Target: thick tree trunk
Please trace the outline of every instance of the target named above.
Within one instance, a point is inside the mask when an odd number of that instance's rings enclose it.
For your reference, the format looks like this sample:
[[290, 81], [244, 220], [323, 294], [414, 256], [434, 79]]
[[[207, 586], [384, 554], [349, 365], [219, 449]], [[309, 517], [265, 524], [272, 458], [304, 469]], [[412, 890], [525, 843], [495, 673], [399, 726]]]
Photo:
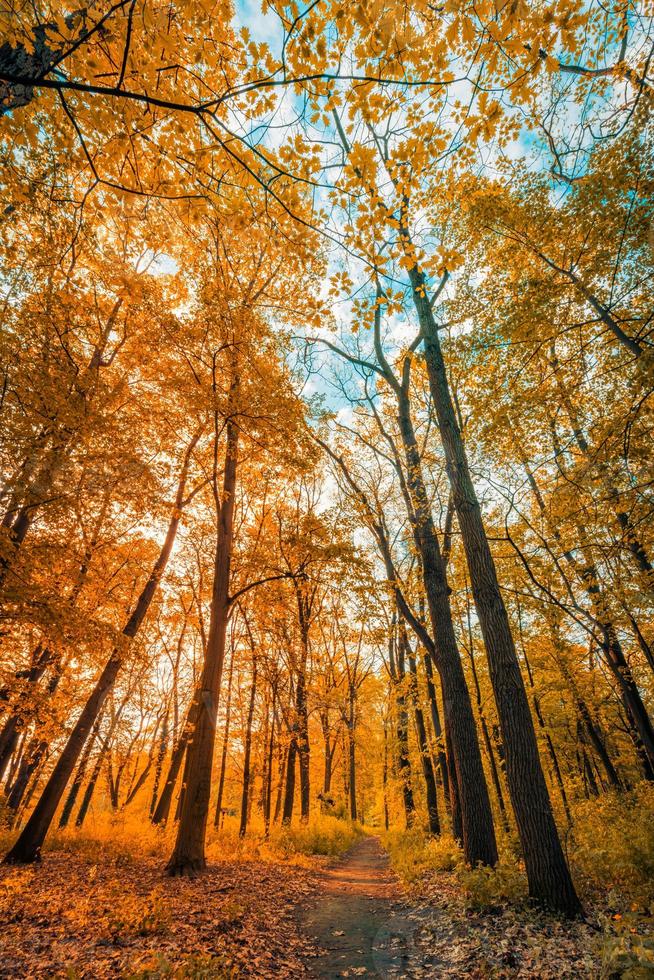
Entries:
[[490, 676], [498, 711], [506, 755], [507, 778], [525, 862], [531, 898], [571, 917], [580, 913], [580, 906], [561, 845], [540, 760], [533, 722], [494, 562], [484, 528], [481, 510], [471, 477], [464, 445], [453, 405], [436, 323], [428, 296], [424, 276], [416, 265], [410, 271], [414, 302], [424, 337], [424, 351], [430, 389], [436, 412], [456, 512], [470, 574], [473, 596], [488, 658]]
[[422, 476], [422, 467], [410, 413], [410, 405], [406, 389], [404, 385], [396, 392], [398, 399], [398, 421], [406, 456], [407, 482], [412, 496], [415, 513], [415, 535], [420, 554], [423, 578], [433, 634], [437, 668], [441, 679], [445, 717], [452, 745], [457, 777], [465, 858], [473, 866], [480, 862], [492, 866], [497, 862], [497, 851], [491, 809], [472, 707], [455, 636], [445, 565], [440, 549]]

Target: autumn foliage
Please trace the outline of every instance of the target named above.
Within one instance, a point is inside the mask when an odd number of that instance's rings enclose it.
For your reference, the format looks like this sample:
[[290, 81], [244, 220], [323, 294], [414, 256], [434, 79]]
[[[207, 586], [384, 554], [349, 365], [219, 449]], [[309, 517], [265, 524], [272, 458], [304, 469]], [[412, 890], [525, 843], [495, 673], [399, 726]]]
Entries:
[[[81, 862], [97, 846], [108, 860], [146, 861], [148, 888], [111, 919], [111, 876], [93, 885], [107, 910], [105, 934], [160, 935], [194, 892], [185, 880], [219, 864], [244, 895], [255, 890], [258, 861], [283, 920], [312, 887], [300, 865], [345, 852], [369, 828], [382, 835], [395, 869], [429, 902], [451, 894], [459, 915], [495, 904], [602, 923], [604, 945], [587, 956], [610, 977], [652, 968], [646, 930], [654, 908], [654, 549], [652, 445], [654, 141], [652, 127], [654, 11], [650, 2], [370, 2], [264, 3], [260, 17], [248, 5], [208, 0], [121, 0], [84, 7], [45, 1], [27, 6], [12, 0], [0, 9], [0, 282], [0, 774], [7, 908], [17, 908], [66, 848]], [[183, 960], [152, 942], [145, 976], [233, 976], [248, 965], [229, 946], [214, 964]], [[232, 920], [257, 935], [251, 975], [276, 975], [240, 898], [214, 929], [228, 936]], [[300, 975], [303, 942], [275, 946], [278, 968]], [[276, 861], [288, 869], [287, 896], [271, 880]]]

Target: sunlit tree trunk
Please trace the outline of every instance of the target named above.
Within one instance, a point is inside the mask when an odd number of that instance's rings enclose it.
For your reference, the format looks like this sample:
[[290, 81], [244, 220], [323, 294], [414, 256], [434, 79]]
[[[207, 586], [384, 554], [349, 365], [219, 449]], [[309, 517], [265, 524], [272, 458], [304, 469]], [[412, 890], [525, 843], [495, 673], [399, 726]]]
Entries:
[[130, 616], [122, 631], [123, 643], [114, 649], [103, 670], [77, 721], [38, 801], [16, 842], [4, 858], [5, 863], [30, 863], [40, 859], [41, 848], [67, 784], [90, 732], [108, 695], [113, 687], [123, 661], [125, 647], [137, 634], [147, 613], [169, 559], [178, 529], [191, 454], [200, 436], [199, 431], [191, 442], [185, 455], [178, 485], [175, 503], [165, 539], [158, 558]]
[[205, 847], [206, 827], [209, 809], [217, 707], [225, 652], [226, 636], [230, 605], [229, 594], [238, 452], [239, 426], [232, 414], [235, 410], [235, 400], [239, 385], [235, 364], [233, 364], [227, 422], [223, 482], [216, 543], [210, 624], [199, 692], [196, 723], [187, 747], [184, 793], [175, 847], [167, 865], [168, 874], [175, 876], [191, 876], [206, 868]]
[[229, 748], [229, 742], [231, 721], [232, 703], [232, 688], [235, 659], [234, 647], [232, 647], [228, 677], [226, 700], [226, 709], [222, 743], [218, 788], [214, 818], [214, 826], [218, 829], [221, 825], [222, 808], [226, 773], [227, 759]]
[[251, 775], [251, 763], [252, 729], [256, 697], [257, 671], [257, 659], [253, 652], [252, 663], [252, 672], [250, 696], [246, 726], [246, 735], [244, 749], [243, 776], [241, 808], [239, 836], [244, 837], [246, 832], [248, 819]]

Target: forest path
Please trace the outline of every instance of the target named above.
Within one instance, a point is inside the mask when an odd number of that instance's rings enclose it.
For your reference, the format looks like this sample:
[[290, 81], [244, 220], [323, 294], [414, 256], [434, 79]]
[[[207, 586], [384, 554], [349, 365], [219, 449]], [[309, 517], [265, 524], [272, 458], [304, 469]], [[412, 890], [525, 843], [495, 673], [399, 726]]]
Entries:
[[358, 842], [335, 864], [323, 872], [317, 903], [300, 913], [300, 927], [322, 951], [309, 965], [310, 974], [319, 979], [360, 976], [388, 978], [410, 975], [427, 976], [416, 963], [415, 933], [420, 930], [421, 911], [408, 905], [395, 875], [390, 871], [388, 857], [376, 837], [369, 836]]
[[490, 976], [514, 980], [589, 980], [600, 975], [596, 933], [586, 922], [565, 923], [529, 908], [496, 907], [473, 911], [464, 907], [447, 873], [436, 877], [429, 899], [411, 899], [389, 867], [389, 860], [377, 837], [369, 836], [356, 843], [338, 862], [324, 870], [310, 904], [296, 906], [295, 924], [319, 952], [304, 958], [308, 975], [319, 980], [361, 976], [386, 980], [481, 980]]

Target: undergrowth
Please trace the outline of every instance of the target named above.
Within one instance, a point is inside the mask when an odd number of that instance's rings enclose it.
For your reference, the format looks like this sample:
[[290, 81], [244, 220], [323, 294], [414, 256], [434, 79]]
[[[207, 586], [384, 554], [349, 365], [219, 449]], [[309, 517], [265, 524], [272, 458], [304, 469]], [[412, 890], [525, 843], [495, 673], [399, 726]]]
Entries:
[[[643, 784], [630, 793], [607, 793], [598, 798], [578, 804], [573, 811], [573, 827], [565, 835], [566, 849], [578, 890], [585, 900], [601, 903], [610, 910], [619, 914], [629, 911], [654, 914], [654, 787]], [[481, 907], [506, 901], [515, 902], [526, 898], [526, 880], [515, 839], [511, 837], [501, 842], [499, 864], [495, 869], [466, 867], [460, 847], [452, 837], [447, 835], [431, 839], [421, 828], [394, 830], [386, 834], [384, 842], [390, 854], [392, 865], [405, 882], [414, 884], [429, 872], [453, 872], [470, 906]]]
[[[303, 863], [315, 856], [337, 856], [348, 850], [363, 833], [360, 825], [329, 815], [316, 815], [305, 825], [296, 820], [288, 827], [274, 827], [266, 837], [263, 827], [255, 823], [243, 839], [238, 835], [238, 824], [235, 819], [227, 820], [220, 830], [210, 829], [207, 836], [206, 853], [208, 862], [227, 860], [281, 860]], [[69, 828], [51, 833], [46, 840], [44, 852], [65, 851], [95, 860], [100, 852], [118, 865], [128, 865], [144, 857], [157, 857], [164, 861], [172, 850], [176, 826], [173, 822], [167, 827], [156, 827], [140, 813], [127, 811], [115, 813], [104, 811], [87, 821], [82, 829]], [[0, 853], [7, 852], [16, 834], [6, 830], [0, 833]]]
[[[643, 980], [654, 976], [654, 787], [642, 784], [630, 793], [607, 793], [593, 800], [577, 804], [572, 811], [573, 825], [563, 836], [575, 883], [590, 920], [599, 928], [599, 950], [602, 980]], [[420, 827], [390, 832], [384, 838], [394, 869], [406, 883], [427, 894], [429, 880], [435, 874], [449, 873], [459, 898], [469, 910], [483, 911], [503, 906], [527, 908], [527, 882], [516, 839], [511, 837], [501, 842], [499, 863], [495, 868], [466, 866], [460, 847], [450, 835], [431, 839]]]

